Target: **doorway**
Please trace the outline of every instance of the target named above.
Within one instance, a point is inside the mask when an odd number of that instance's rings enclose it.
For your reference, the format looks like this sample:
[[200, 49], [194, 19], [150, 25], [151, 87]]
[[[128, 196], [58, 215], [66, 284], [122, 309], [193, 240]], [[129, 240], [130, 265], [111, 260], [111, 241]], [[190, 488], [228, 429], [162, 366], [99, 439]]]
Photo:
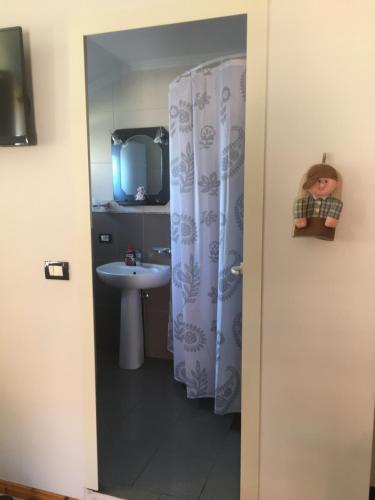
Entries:
[[[209, 5], [202, 12], [202, 5], [198, 2], [191, 6], [189, 15], [176, 11], [172, 16], [164, 11], [151, 12], [142, 5], [138, 5], [129, 19], [127, 9], [121, 9], [116, 14], [106, 15], [101, 19], [96, 16], [85, 15], [78, 22], [71, 41], [71, 57], [77, 70], [82, 67], [83, 60], [77, 43], [79, 38], [103, 32], [119, 32], [125, 28], [134, 29], [140, 27], [173, 22], [182, 23], [205, 16], [211, 18], [215, 13], [219, 16], [233, 16], [245, 11], [247, 15], [247, 78], [252, 84], [247, 86], [246, 106], [246, 172], [244, 184], [246, 195], [244, 209], [244, 276], [251, 276], [251, 280], [245, 279], [243, 283], [244, 301], [246, 307], [243, 311], [243, 327], [242, 352], [246, 362], [242, 364], [242, 385], [241, 466], [247, 473], [241, 475], [241, 498], [258, 499], [259, 489], [260, 360], [262, 252], [263, 188], [265, 125], [266, 69], [267, 35], [267, 2], [249, 3], [244, 10], [238, 2], [221, 9]], [[93, 338], [91, 328], [86, 328], [84, 337], [87, 355], [85, 361], [86, 397], [87, 465], [86, 485], [94, 489], [98, 489], [95, 421], [94, 414], [95, 402], [93, 370], [94, 362]], [[80, 138], [85, 133], [86, 125], [85, 114], [79, 104], [82, 95], [77, 91], [77, 108], [72, 126], [76, 133], [75, 146], [83, 160], [86, 156], [85, 145]], [[84, 190], [88, 183], [83, 175], [80, 189]]]
[[224, 415], [215, 415], [213, 399], [202, 397], [191, 399], [186, 398], [186, 386], [173, 378], [173, 356], [168, 349], [170, 287], [142, 291], [145, 361], [137, 370], [118, 368], [120, 319], [120, 291], [101, 283], [95, 269], [104, 263], [123, 260], [130, 245], [140, 250], [141, 261], [166, 266], [171, 264], [169, 253], [156, 250], [171, 248], [171, 227], [169, 204], [149, 206], [145, 204], [122, 205], [113, 201], [113, 179], [111, 151], [114, 141], [113, 134], [116, 129], [138, 130], [142, 127], [168, 127], [168, 84], [190, 69], [246, 51], [246, 15], [92, 36], [86, 38], [86, 62], [90, 147], [90, 168], [92, 203], [92, 234], [97, 392], [99, 487], [102, 492], [132, 500], [153, 498], [198, 499], [240, 498], [240, 413], [232, 411]]

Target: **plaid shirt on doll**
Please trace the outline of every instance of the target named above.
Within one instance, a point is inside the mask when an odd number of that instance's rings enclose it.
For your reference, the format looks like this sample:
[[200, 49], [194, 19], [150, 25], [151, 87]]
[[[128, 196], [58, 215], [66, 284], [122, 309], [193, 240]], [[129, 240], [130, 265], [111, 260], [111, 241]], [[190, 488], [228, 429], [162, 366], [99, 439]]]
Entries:
[[294, 208], [294, 219], [303, 218], [322, 217], [320, 218], [332, 217], [339, 220], [340, 215], [343, 205], [342, 201], [338, 199], [331, 196], [326, 197], [325, 199], [321, 198], [314, 198], [312, 195], [307, 197], [298, 199], [295, 203]]

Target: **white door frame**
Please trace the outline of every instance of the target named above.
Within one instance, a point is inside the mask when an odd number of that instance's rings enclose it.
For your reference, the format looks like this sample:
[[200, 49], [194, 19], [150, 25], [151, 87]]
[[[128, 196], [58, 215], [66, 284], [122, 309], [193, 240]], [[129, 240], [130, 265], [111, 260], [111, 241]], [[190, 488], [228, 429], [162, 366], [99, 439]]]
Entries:
[[[230, 6], [226, 1], [204, 2], [200, 0], [191, 0], [186, 11], [184, 4], [180, 6], [171, 0], [164, 0], [156, 11], [154, 5], [148, 6], [147, 0], [130, 3], [120, 2], [118, 9], [110, 12], [104, 6], [102, 13], [88, 11], [84, 17], [78, 17], [71, 23], [69, 39], [70, 85], [69, 89], [72, 105], [72, 160], [77, 166], [77, 194], [81, 211], [79, 223], [87, 235], [90, 224], [90, 210], [88, 160], [87, 131], [83, 42], [86, 35], [146, 27], [242, 14], [247, 14], [247, 89], [246, 112], [245, 181], [244, 230], [243, 330], [241, 465], [241, 500], [259, 500], [260, 406], [262, 282], [263, 231], [263, 205], [266, 108], [267, 41], [268, 19], [268, 0], [232, 0]], [[84, 353], [83, 372], [85, 395], [85, 416], [86, 488], [98, 489], [96, 427], [94, 334], [93, 329], [93, 303], [90, 310], [83, 312], [82, 340]], [[88, 265], [86, 269], [91, 291], [91, 269]], [[91, 252], [87, 251], [89, 264]]]

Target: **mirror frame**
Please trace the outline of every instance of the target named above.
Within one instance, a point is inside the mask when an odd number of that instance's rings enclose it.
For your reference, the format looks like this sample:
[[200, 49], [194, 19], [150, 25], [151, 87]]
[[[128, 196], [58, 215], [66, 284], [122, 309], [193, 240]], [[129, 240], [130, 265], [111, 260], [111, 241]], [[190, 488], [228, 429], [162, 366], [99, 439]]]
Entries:
[[157, 143], [161, 150], [161, 159], [162, 163], [161, 176], [162, 189], [157, 193], [151, 194], [147, 194], [145, 200], [140, 201], [134, 200], [134, 194], [129, 194], [124, 191], [121, 186], [121, 169], [117, 178], [113, 174], [113, 192], [114, 200], [120, 205], [131, 206], [154, 205], [164, 205], [168, 203], [170, 198], [169, 173], [169, 132], [163, 127], [160, 126], [156, 127], [139, 128], [123, 129], [116, 129], [112, 134], [111, 142], [112, 146], [112, 166], [113, 162], [114, 149], [118, 145], [115, 144], [114, 137], [119, 138], [123, 144], [133, 136], [140, 135], [144, 135], [154, 139], [160, 128], [166, 138], [166, 143]]

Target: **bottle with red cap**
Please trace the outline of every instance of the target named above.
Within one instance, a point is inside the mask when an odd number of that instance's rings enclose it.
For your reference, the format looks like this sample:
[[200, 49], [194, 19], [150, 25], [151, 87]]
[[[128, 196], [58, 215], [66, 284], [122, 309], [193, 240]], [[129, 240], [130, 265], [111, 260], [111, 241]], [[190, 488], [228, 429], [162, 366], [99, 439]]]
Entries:
[[125, 264], [128, 266], [135, 266], [136, 264], [136, 257], [134, 249], [132, 245], [128, 245], [127, 254], [126, 252], [125, 260]]

